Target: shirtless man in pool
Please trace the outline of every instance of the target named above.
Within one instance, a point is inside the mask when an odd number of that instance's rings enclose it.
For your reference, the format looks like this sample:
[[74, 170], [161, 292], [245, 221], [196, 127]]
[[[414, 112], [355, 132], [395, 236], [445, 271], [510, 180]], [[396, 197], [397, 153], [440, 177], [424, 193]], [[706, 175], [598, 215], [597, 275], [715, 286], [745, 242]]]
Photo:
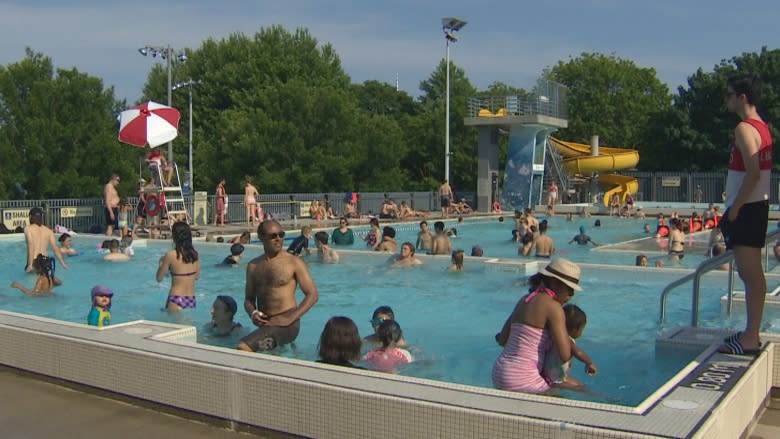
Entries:
[[33, 272], [33, 262], [39, 254], [47, 256], [49, 247], [51, 248], [63, 268], [67, 269], [68, 266], [63, 257], [62, 251], [56, 244], [52, 230], [43, 224], [43, 209], [34, 206], [29, 212], [29, 218], [30, 224], [24, 229], [24, 233], [27, 247], [27, 260], [24, 271]]
[[[280, 224], [273, 220], [266, 220], [258, 226], [258, 236], [263, 244], [265, 254], [249, 262], [247, 266], [244, 308], [254, 324], [259, 328], [242, 339], [237, 348], [249, 352], [269, 350], [295, 340], [300, 329], [300, 319], [318, 300], [317, 289], [304, 261], [297, 257], [283, 250], [284, 233]], [[305, 296], [300, 305], [296, 303], [295, 292], [298, 285]]]

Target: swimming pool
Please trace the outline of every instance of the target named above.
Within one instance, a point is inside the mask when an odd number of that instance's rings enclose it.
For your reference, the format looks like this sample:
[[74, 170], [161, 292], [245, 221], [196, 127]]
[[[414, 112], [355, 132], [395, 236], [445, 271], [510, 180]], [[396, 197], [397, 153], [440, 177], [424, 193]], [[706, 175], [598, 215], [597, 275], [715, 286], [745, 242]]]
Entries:
[[[414, 269], [392, 269], [385, 265], [388, 256], [370, 252], [351, 254], [344, 253], [340, 265], [309, 264], [320, 293], [320, 302], [303, 318], [301, 335], [294, 348], [285, 350], [282, 355], [312, 360], [316, 358], [316, 343], [323, 325], [332, 315], [345, 315], [356, 321], [363, 336], [369, 334], [370, 313], [377, 305], [392, 305], [419, 362], [402, 370], [402, 374], [473, 385], [491, 387], [490, 371], [500, 349], [492, 339], [516, 301], [526, 287], [518, 282], [517, 267], [482, 265], [486, 259], [469, 259], [465, 273], [444, 273], [448, 257], [425, 258], [425, 266]], [[595, 377], [585, 377], [580, 366], [574, 368], [575, 376], [584, 380], [599, 396], [569, 395], [577, 399], [604, 400], [625, 405], [634, 405], [645, 398], [695, 356], [698, 352], [680, 351], [670, 355], [656, 356], [654, 342], [658, 331], [664, 329], [657, 324], [658, 294], [665, 285], [680, 276], [679, 272], [671, 273], [649, 269], [646, 277], [638, 278], [633, 271], [610, 268], [585, 267], [583, 271], [583, 291], [573, 299], [589, 316], [588, 328], [579, 343], [595, 360], [601, 372]], [[203, 260], [203, 275], [198, 284], [199, 309], [172, 316], [160, 310], [167, 294], [168, 283], [157, 284], [153, 279], [158, 257], [171, 246], [169, 242], [151, 242], [147, 247], [137, 246], [135, 259], [129, 263], [106, 263], [93, 249], [99, 240], [79, 237], [76, 246], [84, 251], [82, 255], [69, 259], [71, 270], [57, 270], [65, 282], [54, 298], [28, 298], [7, 287], [0, 296], [1, 309], [83, 323], [89, 308], [89, 288], [96, 283], [108, 284], [117, 293], [112, 311], [115, 323], [141, 319], [166, 321], [200, 326], [209, 320], [210, 305], [216, 295], [228, 293], [240, 301], [244, 286], [244, 269], [210, 267], [227, 255], [228, 245], [198, 243]], [[723, 325], [718, 300], [725, 284], [723, 275], [706, 276], [701, 322], [718, 327]], [[683, 293], [670, 297], [669, 326], [687, 323], [690, 295]], [[13, 267], [23, 260], [24, 243], [17, 239], [0, 242], [0, 260]], [[7, 286], [13, 277], [29, 285], [35, 278], [20, 271], [0, 275]], [[231, 347], [235, 346], [236, 339], [211, 339], [201, 335], [200, 341]], [[262, 252], [258, 247], [249, 247], [245, 257], [249, 258]], [[464, 226], [484, 238], [479, 224]], [[240, 311], [237, 319], [248, 326], [248, 318]], [[780, 327], [775, 317], [767, 319], [769, 326]], [[601, 257], [593, 252], [593, 261]]]

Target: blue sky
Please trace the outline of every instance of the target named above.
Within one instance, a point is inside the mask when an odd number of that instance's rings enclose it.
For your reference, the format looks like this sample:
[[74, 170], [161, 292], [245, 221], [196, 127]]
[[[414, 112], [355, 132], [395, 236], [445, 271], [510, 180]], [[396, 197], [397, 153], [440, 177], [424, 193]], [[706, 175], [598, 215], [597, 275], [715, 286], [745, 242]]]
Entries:
[[138, 100], [148, 72], [154, 60], [140, 56], [136, 49], [148, 44], [197, 49], [206, 38], [221, 39], [236, 31], [252, 36], [259, 28], [280, 24], [291, 30], [305, 26], [318, 41], [332, 43], [353, 83], [371, 79], [395, 84], [397, 74], [400, 88], [417, 97], [420, 81], [427, 79], [445, 53], [445, 42], [441, 28], [441, 17], [455, 16], [469, 21], [451, 51], [452, 61], [461, 67], [479, 90], [498, 80], [517, 87], [530, 87], [544, 68], [586, 52], [601, 52], [629, 59], [641, 66], [655, 68], [659, 78], [674, 90], [700, 67], [709, 72], [721, 59], [747, 52], [758, 52], [762, 46], [778, 48], [780, 7], [777, 1], [757, 0], [742, 4], [734, 1], [636, 0], [460, 1], [379, 1], [253, 0], [190, 1], [138, 0], [132, 2], [43, 0], [0, 1], [0, 64], [5, 65], [23, 59], [25, 46], [50, 57], [57, 67], [72, 68], [102, 78], [106, 86], [114, 85], [117, 97]]

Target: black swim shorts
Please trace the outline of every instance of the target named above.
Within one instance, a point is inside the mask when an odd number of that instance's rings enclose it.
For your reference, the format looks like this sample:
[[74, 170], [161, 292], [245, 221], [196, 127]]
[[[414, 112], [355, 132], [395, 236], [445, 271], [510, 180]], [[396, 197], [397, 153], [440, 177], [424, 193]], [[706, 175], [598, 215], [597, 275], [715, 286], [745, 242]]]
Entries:
[[273, 349], [278, 346], [290, 343], [296, 339], [300, 329], [300, 320], [296, 320], [293, 324], [285, 327], [273, 326], [262, 326], [245, 337], [240, 340], [256, 352], [259, 351], [265, 351]]
[[105, 207], [104, 209], [106, 224], [109, 225], [113, 225], [118, 228], [118, 207], [111, 208], [111, 211], [113, 211], [114, 217], [113, 221], [111, 218], [110, 212], [108, 207]]
[[728, 220], [728, 217], [730, 208], [725, 211], [719, 225], [724, 238], [727, 249], [732, 249], [736, 246], [742, 246], [758, 248], [763, 248], [765, 244], [768, 222], [769, 205], [767, 200], [745, 204], [740, 208], [736, 220], [732, 222]]
[[449, 207], [450, 205], [450, 198], [447, 196], [441, 196], [440, 199], [440, 203], [442, 208]]

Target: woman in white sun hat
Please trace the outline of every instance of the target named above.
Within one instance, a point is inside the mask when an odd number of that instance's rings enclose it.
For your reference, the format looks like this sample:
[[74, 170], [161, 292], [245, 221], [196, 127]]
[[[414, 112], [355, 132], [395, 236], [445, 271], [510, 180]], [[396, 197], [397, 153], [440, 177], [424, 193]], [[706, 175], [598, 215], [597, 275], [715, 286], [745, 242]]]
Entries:
[[496, 342], [505, 348], [496, 361], [492, 373], [493, 385], [500, 389], [532, 393], [547, 393], [551, 388], [550, 384], [542, 375], [546, 352], [554, 347], [564, 362], [571, 358], [571, 343], [567, 332], [565, 318], [562, 306], [570, 300], [576, 291], [580, 291], [580, 267], [567, 259], [556, 258], [529, 279], [530, 287], [528, 294], [521, 298], [506, 321], [500, 333], [496, 334]]

